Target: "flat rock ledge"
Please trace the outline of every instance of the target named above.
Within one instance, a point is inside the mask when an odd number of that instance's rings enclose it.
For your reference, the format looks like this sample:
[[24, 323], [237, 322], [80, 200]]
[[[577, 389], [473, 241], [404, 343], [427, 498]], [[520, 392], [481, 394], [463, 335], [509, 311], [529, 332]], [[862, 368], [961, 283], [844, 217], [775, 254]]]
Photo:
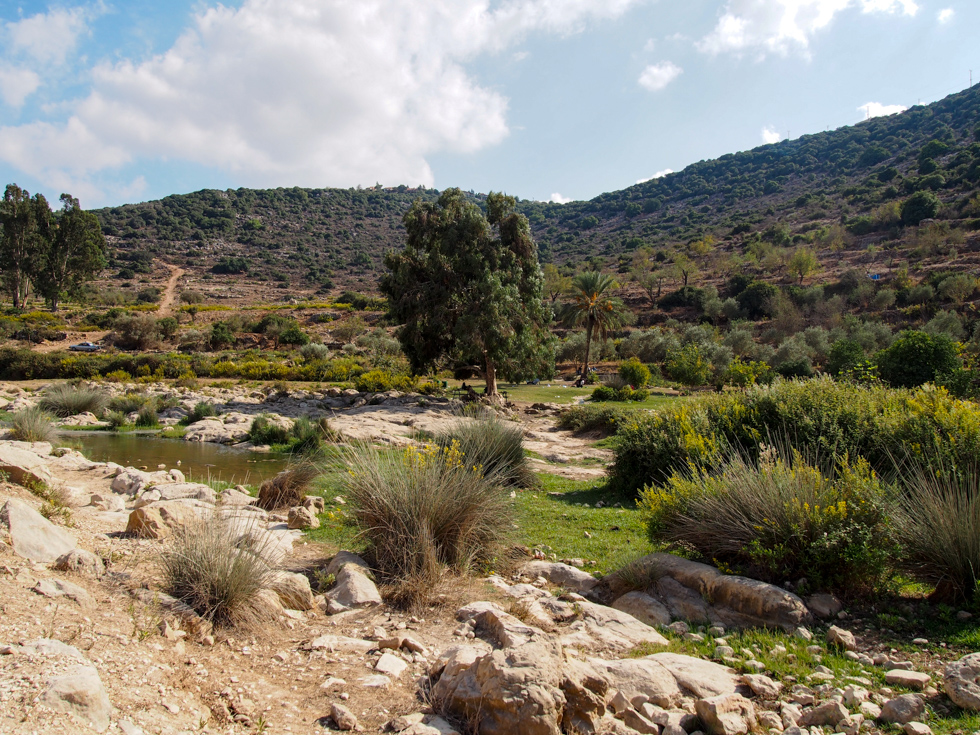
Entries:
[[789, 632], [812, 621], [812, 615], [803, 600], [794, 594], [774, 585], [740, 576], [724, 574], [714, 567], [665, 553], [654, 553], [633, 562], [629, 568], [607, 575], [589, 594], [591, 598], [625, 611], [652, 625], [666, 625], [673, 619], [699, 624], [719, 625], [738, 628], [761, 627], [780, 628]]

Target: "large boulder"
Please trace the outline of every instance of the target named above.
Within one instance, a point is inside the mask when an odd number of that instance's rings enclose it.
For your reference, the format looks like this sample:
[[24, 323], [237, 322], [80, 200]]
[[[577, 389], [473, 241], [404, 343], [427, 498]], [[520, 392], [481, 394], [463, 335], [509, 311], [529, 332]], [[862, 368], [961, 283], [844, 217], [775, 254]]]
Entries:
[[[571, 623], [560, 639], [565, 646], [575, 646], [591, 652], [599, 650], [628, 650], [645, 643], [665, 647], [669, 645], [667, 639], [655, 630], [626, 612], [586, 601], [581, 601], [572, 606], [578, 619]], [[551, 605], [545, 603], [544, 607], [548, 609]]]
[[56, 526], [42, 516], [27, 503], [17, 499], [9, 499], [0, 510], [0, 529], [8, 534], [13, 548], [18, 555], [38, 562], [51, 563], [77, 546], [77, 540], [65, 530]]
[[110, 723], [111, 707], [108, 696], [96, 669], [91, 666], [76, 666], [64, 674], [50, 679], [42, 696], [43, 703], [51, 709], [71, 714], [84, 724], [97, 732], [103, 732], [108, 729]]
[[188, 500], [172, 500], [155, 502], [132, 511], [129, 517], [126, 532], [148, 538], [160, 539], [168, 537], [177, 531], [199, 521], [213, 510], [213, 506], [200, 501]]
[[614, 573], [604, 578], [596, 592], [600, 598], [613, 600], [632, 590], [629, 586], [637, 577], [650, 579], [646, 592], [664, 604], [675, 617], [701, 622], [721, 623], [731, 627], [778, 627], [791, 631], [811, 620], [810, 612], [799, 597], [776, 586], [741, 576], [724, 574], [716, 568], [669, 554], [655, 552], [631, 564], [629, 584], [624, 574]]
[[980, 653], [972, 653], [946, 665], [944, 673], [944, 688], [947, 695], [957, 706], [969, 710], [980, 710]]
[[751, 701], [737, 694], [727, 694], [696, 701], [695, 708], [698, 716], [709, 735], [744, 735], [753, 731], [756, 726], [755, 708]]
[[643, 694], [654, 706], [665, 708], [675, 707], [687, 698], [702, 699], [735, 694], [739, 685], [738, 676], [729, 668], [712, 662], [678, 654], [663, 652], [641, 658], [610, 661], [590, 658], [589, 663], [599, 672], [608, 683], [610, 688], [619, 691], [629, 700]]
[[651, 626], [668, 625], [671, 621], [671, 614], [665, 605], [646, 593], [638, 591], [632, 591], [618, 598], [612, 603], [612, 608], [626, 613], [646, 624]]
[[209, 417], [188, 426], [184, 437], [185, 441], [218, 443], [225, 444], [238, 443], [247, 440], [252, 418], [240, 414], [229, 414], [223, 417]]

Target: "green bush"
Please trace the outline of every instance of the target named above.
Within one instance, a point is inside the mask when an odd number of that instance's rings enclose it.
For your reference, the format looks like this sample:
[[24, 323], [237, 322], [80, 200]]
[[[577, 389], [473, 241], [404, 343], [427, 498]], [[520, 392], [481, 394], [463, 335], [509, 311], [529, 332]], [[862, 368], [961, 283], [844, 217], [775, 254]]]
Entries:
[[767, 447], [757, 461], [741, 453], [727, 453], [717, 467], [674, 473], [663, 487], [645, 487], [638, 504], [647, 517], [652, 540], [680, 545], [713, 563], [724, 565], [752, 577], [775, 583], [806, 577], [811, 589], [825, 589], [851, 593], [878, 586], [890, 576], [897, 549], [889, 517], [891, 492], [863, 459], [832, 461], [824, 465], [806, 460], [797, 452], [781, 455]]
[[107, 406], [109, 401], [108, 396], [100, 391], [88, 388], [77, 387], [64, 383], [49, 388], [44, 392], [39, 403], [40, 408], [56, 416], [64, 418], [87, 412], [100, 416]]
[[303, 346], [310, 343], [310, 338], [302, 331], [298, 325], [294, 324], [283, 330], [279, 336], [279, 341], [281, 344]]
[[274, 423], [268, 416], [260, 415], [254, 419], [249, 431], [248, 436], [250, 442], [255, 445], [287, 445], [290, 441], [292, 435], [289, 429], [278, 423]]
[[56, 435], [56, 431], [53, 425], [53, 416], [39, 407], [30, 407], [13, 414], [11, 434], [14, 440], [28, 442], [54, 442]]
[[913, 391], [835, 382], [827, 377], [803, 381], [778, 381], [769, 386], [752, 386], [743, 393], [709, 395], [694, 403], [652, 413], [639, 412], [620, 425], [611, 479], [613, 488], [631, 494], [646, 485], [664, 483], [674, 472], [687, 467], [709, 467], [725, 447], [756, 453], [761, 442], [783, 441], [807, 454], [829, 458], [848, 456], [866, 458], [878, 473], [890, 472], [895, 459], [910, 451], [912, 459], [930, 464], [941, 462], [956, 468], [980, 455], [980, 405], [953, 398], [945, 389], [926, 386]]
[[589, 400], [594, 402], [613, 401], [628, 402], [630, 401], [641, 402], [645, 400], [649, 397], [649, 392], [645, 389], [632, 389], [628, 384], [618, 388], [606, 385], [602, 385], [597, 387], [590, 396]]
[[350, 452], [346, 458], [347, 472], [342, 475], [350, 510], [356, 524], [369, 542], [368, 554], [374, 565], [390, 582], [401, 583], [423, 596], [443, 577], [445, 568], [460, 572], [491, 562], [504, 546], [511, 524], [512, 506], [499, 478], [491, 474], [472, 470], [459, 449], [431, 446], [423, 449], [410, 447], [399, 453], [365, 447]]
[[115, 396], [109, 402], [108, 408], [113, 411], [118, 411], [127, 414], [137, 412], [153, 403], [152, 397], [145, 394], [129, 393], [122, 396]]
[[954, 371], [961, 366], [956, 347], [950, 338], [944, 335], [933, 335], [917, 331], [908, 331], [902, 333], [891, 346], [879, 352], [875, 357], [879, 377], [893, 387], [911, 388], [930, 382], [935, 382], [937, 378]]
[[935, 218], [938, 213], [941, 203], [937, 196], [930, 191], [918, 191], [904, 201], [901, 207], [901, 215], [902, 223], [908, 226], [918, 225], [922, 220]]
[[764, 361], [745, 361], [737, 357], [729, 363], [723, 374], [722, 379], [723, 384], [742, 388], [757, 384], [767, 384], [771, 382], [774, 376], [772, 368]]
[[649, 384], [651, 380], [651, 371], [636, 357], [632, 357], [621, 362], [618, 369], [619, 376], [623, 379], [626, 384], [635, 388], [642, 388]]
[[843, 338], [835, 341], [831, 347], [826, 366], [826, 371], [832, 375], [836, 376], [852, 370], [865, 360], [865, 351], [860, 343], [851, 339]]
[[690, 343], [677, 350], [672, 350], [668, 353], [665, 368], [669, 378], [685, 385], [694, 386], [701, 386], [710, 382], [712, 373], [712, 364], [697, 343]]
[[354, 378], [354, 388], [361, 392], [385, 392], [391, 390], [398, 390], [404, 392], [411, 392], [416, 390], [418, 386], [418, 380], [412, 376], [402, 375], [393, 375], [387, 370], [375, 369], [361, 374]]
[[180, 423], [184, 425], [189, 425], [197, 422], [209, 417], [217, 416], [217, 412], [213, 404], [201, 401], [195, 404], [191, 411]]
[[115, 430], [130, 425], [127, 414], [121, 411], [115, 410], [108, 410], [105, 415], [105, 420], [108, 422], [110, 429]]

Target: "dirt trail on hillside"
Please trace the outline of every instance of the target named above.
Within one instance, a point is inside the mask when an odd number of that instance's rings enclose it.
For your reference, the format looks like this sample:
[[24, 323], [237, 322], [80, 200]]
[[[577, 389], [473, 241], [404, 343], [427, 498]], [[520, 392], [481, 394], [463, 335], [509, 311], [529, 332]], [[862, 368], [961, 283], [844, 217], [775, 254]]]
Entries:
[[185, 272], [181, 267], [168, 264], [167, 265], [171, 272], [157, 312], [160, 317], [170, 316], [173, 310], [176, 289], [179, 279]]

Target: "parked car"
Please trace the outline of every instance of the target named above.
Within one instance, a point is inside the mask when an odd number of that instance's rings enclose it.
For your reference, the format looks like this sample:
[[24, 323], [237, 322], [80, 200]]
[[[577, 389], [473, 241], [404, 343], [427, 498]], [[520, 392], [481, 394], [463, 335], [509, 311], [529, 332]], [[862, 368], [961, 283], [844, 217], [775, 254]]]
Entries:
[[98, 344], [90, 342], [84, 342], [72, 345], [68, 348], [73, 351], [92, 352], [98, 351], [102, 349], [102, 346]]

